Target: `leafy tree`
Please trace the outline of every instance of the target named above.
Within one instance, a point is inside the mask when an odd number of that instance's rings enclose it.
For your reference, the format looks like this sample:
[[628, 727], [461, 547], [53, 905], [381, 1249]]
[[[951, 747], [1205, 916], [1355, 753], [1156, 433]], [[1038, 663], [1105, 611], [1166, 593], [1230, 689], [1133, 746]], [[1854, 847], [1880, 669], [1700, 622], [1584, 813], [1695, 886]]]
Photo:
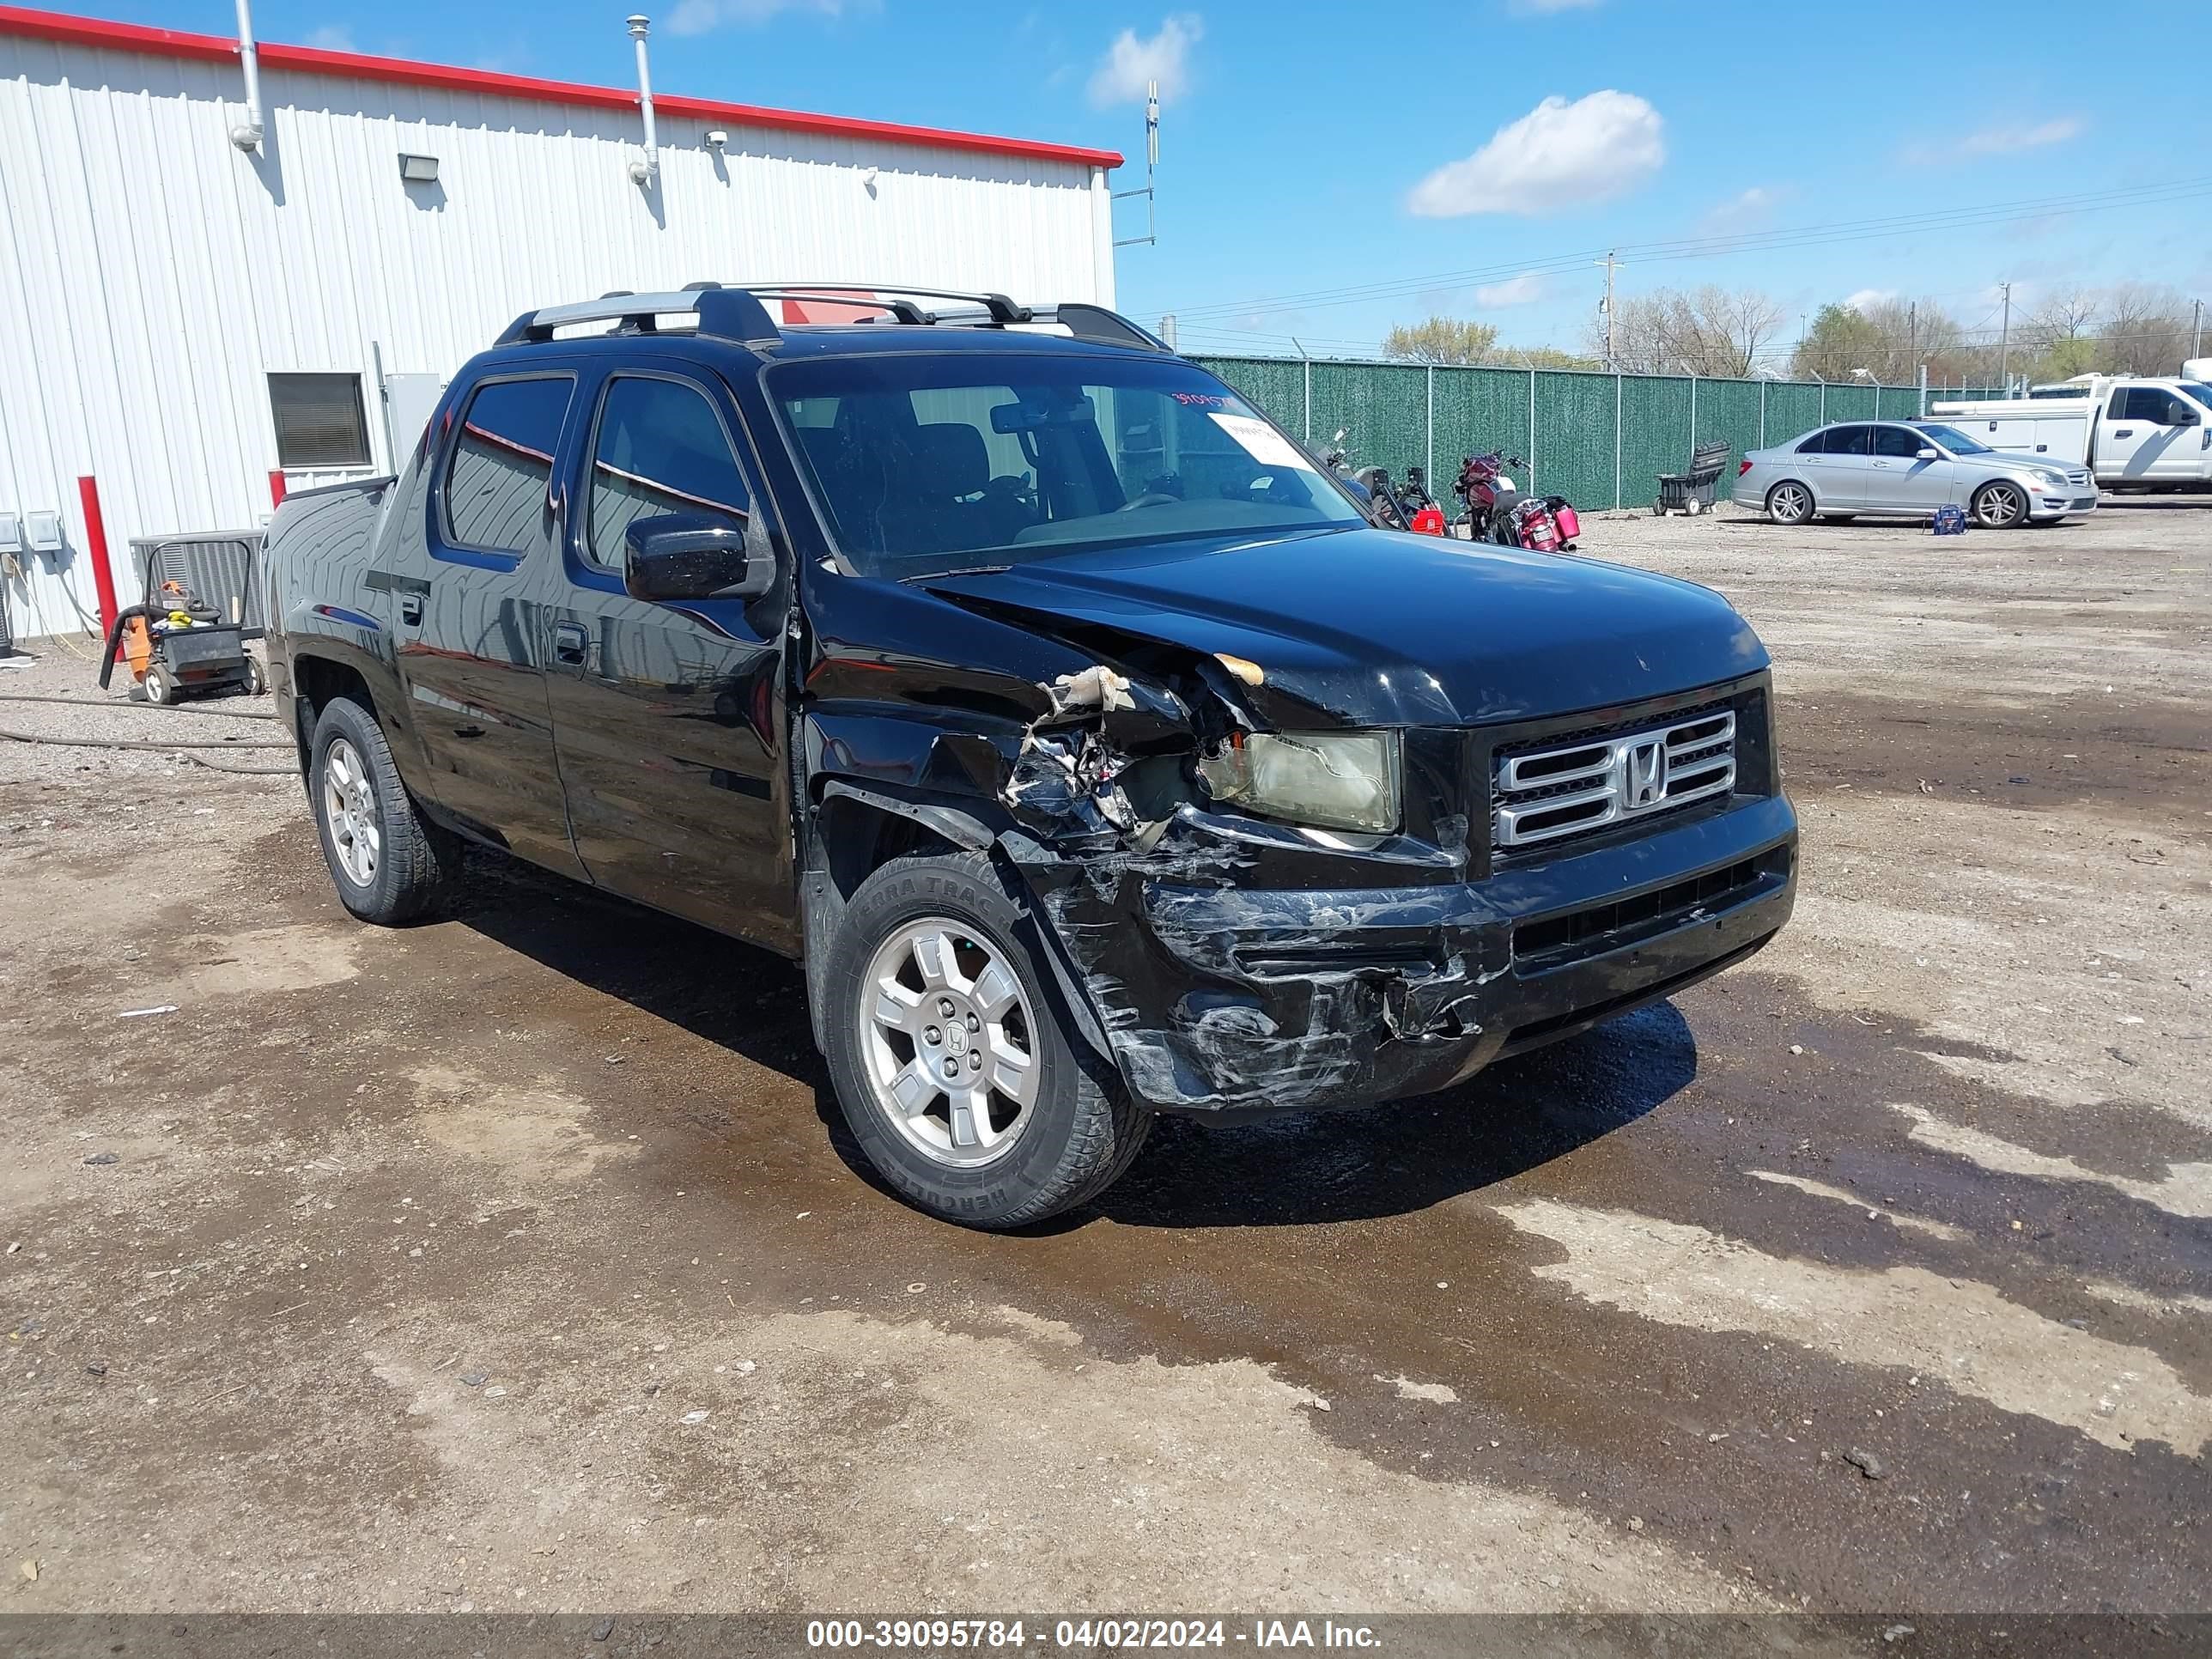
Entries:
[[1447, 365], [1474, 365], [1491, 360], [1497, 340], [1497, 330], [1489, 325], [1436, 315], [1418, 325], [1392, 326], [1383, 342], [1382, 351], [1387, 358], [1420, 363]]

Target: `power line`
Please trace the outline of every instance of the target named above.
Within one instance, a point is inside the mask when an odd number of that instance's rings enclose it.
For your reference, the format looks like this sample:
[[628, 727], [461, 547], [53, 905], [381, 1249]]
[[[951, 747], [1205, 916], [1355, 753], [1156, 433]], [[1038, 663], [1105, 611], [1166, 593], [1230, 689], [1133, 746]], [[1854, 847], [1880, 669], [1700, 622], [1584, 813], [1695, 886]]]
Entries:
[[1589, 249], [1477, 268], [1246, 300], [1175, 307], [1180, 319], [1212, 318], [1266, 309], [1313, 308], [1399, 297], [1440, 286], [1459, 286], [1509, 276], [1559, 274], [1626, 251], [1644, 263], [1715, 258], [1729, 254], [1821, 246], [2034, 217], [2054, 212], [2095, 212], [2160, 205], [2212, 194], [2212, 179], [2195, 179], [1861, 220], [1626, 246], [1624, 249]]

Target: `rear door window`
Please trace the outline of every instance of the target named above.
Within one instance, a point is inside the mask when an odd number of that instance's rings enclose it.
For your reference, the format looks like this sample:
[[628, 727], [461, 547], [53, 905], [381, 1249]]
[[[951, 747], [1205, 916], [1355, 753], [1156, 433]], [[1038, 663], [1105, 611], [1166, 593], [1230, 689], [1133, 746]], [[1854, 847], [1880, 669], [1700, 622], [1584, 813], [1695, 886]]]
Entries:
[[714, 405], [702, 389], [686, 381], [639, 374], [617, 374], [608, 380], [593, 437], [586, 550], [592, 562], [615, 570], [624, 565], [626, 533], [633, 522], [654, 518], [677, 518], [744, 531], [750, 513], [750, 497], [730, 436]]
[[1864, 456], [1869, 454], [1871, 428], [1863, 423], [1835, 427], [1827, 433], [1822, 453], [1832, 456]]
[[446, 538], [457, 547], [497, 553], [524, 554], [533, 546], [543, 527], [554, 459], [574, 386], [573, 376], [564, 374], [495, 380], [481, 384], [469, 398], [447, 464], [441, 494]]

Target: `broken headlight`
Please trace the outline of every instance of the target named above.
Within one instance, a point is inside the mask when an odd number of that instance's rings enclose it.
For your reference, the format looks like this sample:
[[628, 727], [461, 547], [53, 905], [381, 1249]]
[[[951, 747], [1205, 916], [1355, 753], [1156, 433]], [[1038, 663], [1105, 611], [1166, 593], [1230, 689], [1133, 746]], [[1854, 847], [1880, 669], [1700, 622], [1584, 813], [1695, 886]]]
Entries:
[[1214, 800], [1261, 816], [1306, 826], [1388, 834], [1400, 827], [1400, 738], [1395, 732], [1314, 734], [1237, 733], [1218, 754], [1198, 762], [1198, 773]]

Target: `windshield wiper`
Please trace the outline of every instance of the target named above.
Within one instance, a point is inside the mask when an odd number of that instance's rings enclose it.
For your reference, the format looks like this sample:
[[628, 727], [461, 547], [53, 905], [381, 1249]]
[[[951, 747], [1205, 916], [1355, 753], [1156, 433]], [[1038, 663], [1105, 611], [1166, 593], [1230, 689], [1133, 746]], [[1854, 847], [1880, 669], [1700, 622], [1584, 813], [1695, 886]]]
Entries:
[[956, 577], [1005, 573], [1012, 567], [1006, 564], [985, 564], [927, 573], [901, 579], [902, 586]]

